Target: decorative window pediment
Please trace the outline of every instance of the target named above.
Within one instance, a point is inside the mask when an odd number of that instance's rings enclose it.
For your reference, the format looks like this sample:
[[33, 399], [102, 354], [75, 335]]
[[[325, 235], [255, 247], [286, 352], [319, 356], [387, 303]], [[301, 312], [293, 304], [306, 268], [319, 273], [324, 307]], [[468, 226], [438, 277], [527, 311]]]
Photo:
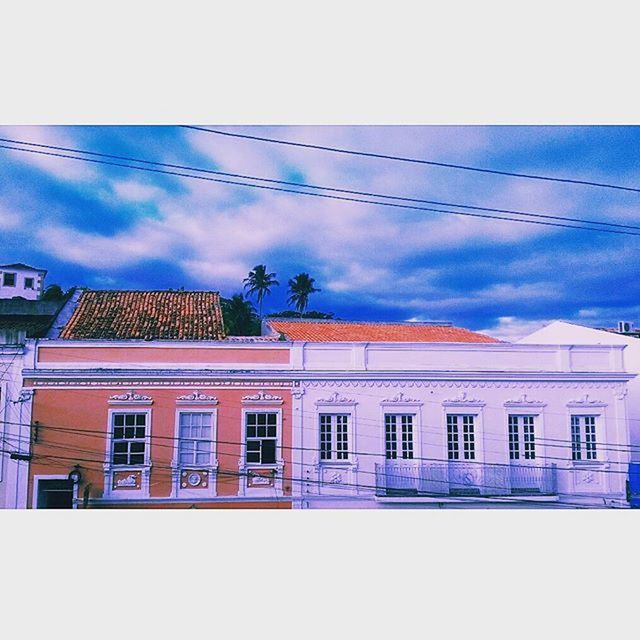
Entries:
[[382, 400], [381, 404], [386, 405], [423, 405], [422, 401], [415, 398], [407, 397], [403, 392], [399, 392], [396, 396]]
[[271, 394], [263, 391], [260, 391], [255, 394], [243, 396], [242, 403], [246, 405], [258, 404], [263, 405], [279, 405], [283, 404], [284, 400], [281, 396]]
[[176, 404], [181, 405], [205, 404], [209, 405], [218, 404], [218, 400], [216, 396], [204, 394], [197, 390], [191, 393], [179, 396], [176, 401]]
[[443, 406], [448, 407], [483, 407], [487, 404], [482, 400], [468, 397], [467, 392], [463, 392], [455, 398], [449, 399], [442, 402]]
[[519, 399], [509, 400], [504, 403], [504, 406], [508, 408], [514, 408], [533, 409], [537, 408], [541, 409], [547, 405], [543, 401], [535, 400], [528, 398], [527, 394], [523, 394]]
[[112, 405], [132, 404], [139, 405], [151, 405], [153, 402], [153, 397], [137, 393], [133, 390], [123, 394], [117, 394], [110, 396], [108, 403]]
[[606, 407], [607, 403], [602, 401], [596, 400], [591, 400], [587, 393], [583, 398], [571, 401], [567, 403], [567, 407], [573, 408], [577, 408], [588, 409], [598, 407]]
[[318, 406], [350, 406], [358, 404], [355, 399], [342, 396], [336, 391], [327, 398], [319, 399], [314, 403]]

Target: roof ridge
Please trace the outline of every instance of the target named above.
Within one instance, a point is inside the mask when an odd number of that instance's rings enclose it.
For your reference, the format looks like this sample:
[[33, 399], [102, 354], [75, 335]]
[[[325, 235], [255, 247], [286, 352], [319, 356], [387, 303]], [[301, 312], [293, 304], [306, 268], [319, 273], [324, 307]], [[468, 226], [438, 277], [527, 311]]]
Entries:
[[412, 326], [433, 326], [454, 327], [453, 323], [449, 321], [386, 321], [327, 319], [299, 318], [273, 317], [268, 317], [264, 319], [268, 322], [275, 321], [306, 323], [345, 324], [389, 325]]

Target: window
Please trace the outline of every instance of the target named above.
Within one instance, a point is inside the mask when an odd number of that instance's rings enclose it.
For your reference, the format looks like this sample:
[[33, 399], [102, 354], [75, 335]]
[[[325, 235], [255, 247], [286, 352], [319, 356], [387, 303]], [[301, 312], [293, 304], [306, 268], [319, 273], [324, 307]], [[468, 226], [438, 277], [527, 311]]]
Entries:
[[179, 465], [184, 466], [210, 466], [212, 450], [212, 426], [213, 414], [209, 412], [180, 412], [179, 417]]
[[114, 413], [112, 418], [113, 422], [112, 453], [112, 461], [114, 465], [145, 465], [146, 441], [146, 431], [147, 413]]
[[511, 460], [517, 460], [521, 459], [528, 460], [535, 460], [535, 437], [534, 428], [535, 416], [527, 415], [509, 415], [508, 420], [509, 442], [509, 456]]
[[597, 456], [595, 434], [595, 426], [596, 416], [578, 416], [572, 415], [571, 421], [572, 460], [576, 461], [587, 460], [596, 460]]
[[400, 442], [400, 457], [403, 459], [413, 459], [414, 455], [413, 434], [413, 420], [414, 416], [411, 414], [385, 414], [385, 443], [386, 459], [398, 459], [398, 442]]
[[348, 426], [349, 414], [320, 414], [320, 460], [348, 460]]
[[34, 278], [30, 277], [32, 278], [25, 278], [24, 281], [24, 288], [27, 289], [34, 289]]
[[6, 286], [15, 287], [16, 285], [16, 275], [15, 273], [11, 273], [5, 272], [3, 275], [3, 285]]
[[277, 427], [277, 418], [278, 414], [275, 412], [249, 412], [245, 414], [246, 434], [246, 462], [253, 464], [276, 464]]
[[[475, 460], [474, 415], [447, 415], [447, 428], [448, 460], [456, 460], [460, 459], [460, 451], [462, 443], [462, 457], [466, 460]], [[462, 432], [459, 431], [462, 426]]]

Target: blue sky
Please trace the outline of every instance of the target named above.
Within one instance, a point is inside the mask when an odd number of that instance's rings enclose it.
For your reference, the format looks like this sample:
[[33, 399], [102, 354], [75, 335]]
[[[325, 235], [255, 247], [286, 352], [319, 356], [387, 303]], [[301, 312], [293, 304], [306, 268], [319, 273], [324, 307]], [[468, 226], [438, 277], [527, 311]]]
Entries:
[[[214, 289], [227, 296], [240, 291], [243, 277], [259, 262], [276, 272], [281, 284], [265, 302], [265, 312], [285, 309], [286, 281], [300, 271], [309, 271], [323, 291], [312, 296], [311, 307], [349, 319], [396, 320], [444, 320], [509, 339], [526, 333], [555, 318], [608, 327], [620, 319], [640, 321], [640, 288], [635, 267], [640, 257], [640, 238], [493, 221], [335, 201], [251, 189], [0, 149], [0, 263], [21, 261], [49, 269], [48, 283], [105, 288], [161, 288]], [[0, 126], [0, 137], [44, 143], [278, 179], [421, 198], [636, 224], [640, 194], [407, 164], [216, 136], [176, 127]], [[352, 126], [223, 127], [237, 132], [519, 172], [640, 186], [640, 127]]]

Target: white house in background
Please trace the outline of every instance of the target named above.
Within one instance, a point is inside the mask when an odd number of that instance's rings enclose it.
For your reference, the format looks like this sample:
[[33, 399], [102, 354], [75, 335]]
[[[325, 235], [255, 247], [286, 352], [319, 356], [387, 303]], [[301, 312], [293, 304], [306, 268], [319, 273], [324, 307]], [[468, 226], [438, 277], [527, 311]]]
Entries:
[[[519, 340], [519, 344], [551, 344], [574, 345], [625, 345], [624, 358], [626, 369], [631, 373], [640, 374], [640, 341], [639, 337], [634, 337], [637, 333], [630, 322], [620, 322], [617, 332], [594, 328], [562, 321], [555, 321]], [[636, 377], [629, 382], [627, 403], [633, 461], [640, 461], [640, 377]]]
[[0, 265], [0, 299], [18, 297], [22, 297], [28, 300], [35, 300], [39, 299], [44, 289], [44, 281], [47, 271], [42, 269], [35, 268], [22, 263], [17, 263], [13, 264]]
[[628, 450], [605, 447], [605, 442], [629, 443], [626, 403], [627, 383], [633, 376], [624, 371], [623, 345], [569, 346], [483, 343], [293, 342], [292, 363], [298, 381], [293, 391], [294, 477], [302, 479], [294, 506], [302, 508], [343, 507], [493, 507], [624, 506]]

